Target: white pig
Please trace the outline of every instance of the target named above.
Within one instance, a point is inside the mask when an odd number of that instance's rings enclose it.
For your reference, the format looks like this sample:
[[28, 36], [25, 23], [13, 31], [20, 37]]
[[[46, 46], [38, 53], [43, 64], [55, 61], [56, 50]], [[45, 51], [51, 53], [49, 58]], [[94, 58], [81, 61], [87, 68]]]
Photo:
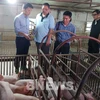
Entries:
[[15, 98], [12, 91], [11, 90], [8, 82], [0, 81], [0, 100], [15, 100]]
[[14, 94], [15, 98], [15, 100], [40, 100], [37, 98], [32, 96], [28, 96], [21, 94], [16, 94], [18, 93]]

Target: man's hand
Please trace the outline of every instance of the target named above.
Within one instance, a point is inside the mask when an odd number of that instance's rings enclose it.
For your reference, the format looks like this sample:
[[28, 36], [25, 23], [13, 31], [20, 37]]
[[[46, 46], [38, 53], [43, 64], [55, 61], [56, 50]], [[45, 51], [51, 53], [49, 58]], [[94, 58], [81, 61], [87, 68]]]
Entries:
[[25, 34], [24, 36], [27, 40], [31, 40], [30, 36], [28, 35], [30, 34]]
[[29, 34], [29, 35], [31, 42], [34, 38], [35, 37], [31, 34]]
[[46, 43], [46, 46], [49, 46], [50, 45], [50, 41], [53, 33], [54, 31], [51, 29], [50, 28], [48, 35]]
[[26, 33], [19, 32], [18, 34], [25, 37], [27, 40], [31, 40], [30, 36], [28, 35], [30, 34], [24, 34]]
[[46, 46], [49, 46], [50, 44], [50, 40], [47, 40], [46, 42]]

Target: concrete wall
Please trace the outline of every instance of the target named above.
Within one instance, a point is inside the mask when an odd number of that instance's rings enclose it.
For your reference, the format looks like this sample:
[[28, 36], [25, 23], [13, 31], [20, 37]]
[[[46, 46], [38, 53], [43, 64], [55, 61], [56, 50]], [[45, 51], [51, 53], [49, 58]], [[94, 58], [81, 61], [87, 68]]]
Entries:
[[[13, 29], [14, 29], [13, 24], [13, 20], [15, 16], [21, 12], [21, 6], [7, 5], [0, 5], [0, 38], [3, 34], [3, 36], [7, 36], [8, 34], [8, 37], [10, 33], [11, 34], [15, 36]], [[77, 33], [82, 35], [83, 33], [84, 35], [86, 24], [87, 21], [91, 21], [93, 20], [91, 14], [92, 13], [82, 12], [72, 12], [73, 16], [72, 17], [72, 23], [76, 26], [77, 32]], [[64, 11], [60, 11], [58, 12], [57, 10], [51, 9], [51, 12], [55, 19], [55, 21], [62, 20], [62, 16]], [[31, 18], [35, 18], [38, 13], [41, 12], [41, 8], [34, 8], [30, 16], [29, 17]]]

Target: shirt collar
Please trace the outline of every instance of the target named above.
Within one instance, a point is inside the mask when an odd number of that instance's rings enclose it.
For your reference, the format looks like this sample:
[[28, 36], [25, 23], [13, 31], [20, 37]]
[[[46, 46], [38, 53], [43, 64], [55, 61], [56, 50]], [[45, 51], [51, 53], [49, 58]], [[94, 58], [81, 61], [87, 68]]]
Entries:
[[[70, 26], [71, 24], [71, 22], [68, 22], [70, 23], [66, 26]], [[62, 20], [61, 22], [63, 25], [64, 26], [65, 26]]]
[[[49, 14], [48, 12], [48, 14], [43, 18], [47, 18]], [[43, 17], [41, 12], [40, 15], [42, 17]]]
[[26, 18], [28, 18], [28, 16], [24, 16], [26, 15], [22, 12], [21, 11], [21, 15]]
[[44, 17], [43, 18], [42, 13], [40, 13], [41, 19], [41, 23], [43, 20], [43, 19], [48, 17], [49, 13]]

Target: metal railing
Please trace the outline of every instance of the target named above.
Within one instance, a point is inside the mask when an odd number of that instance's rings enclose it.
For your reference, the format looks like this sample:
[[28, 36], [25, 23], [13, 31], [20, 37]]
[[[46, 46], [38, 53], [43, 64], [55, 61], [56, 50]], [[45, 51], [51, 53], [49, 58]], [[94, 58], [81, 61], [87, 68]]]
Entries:
[[[42, 44], [41, 42], [40, 50], [39, 48], [40, 54], [38, 55], [29, 55], [31, 56], [26, 55], [27, 57], [27, 68], [31, 69], [31, 75], [33, 79], [38, 79], [41, 73], [48, 82], [47, 77], [47, 76], [51, 76], [53, 79], [55, 74], [57, 75], [59, 81], [62, 81], [62, 74], [67, 78], [66, 82], [71, 81], [73, 82], [73, 86], [74, 86], [73, 90], [77, 91], [76, 92], [75, 94], [71, 93], [72, 96], [74, 97], [69, 100], [73, 99], [77, 100], [80, 94], [81, 93], [85, 94], [84, 93], [92, 91], [93, 92], [93, 96], [98, 100], [100, 99], [100, 62], [99, 54], [90, 54], [83, 50], [81, 47], [80, 39], [91, 39], [96, 40], [99, 44], [100, 42], [100, 41], [91, 37], [85, 36], [75, 36], [65, 41], [58, 46], [55, 50], [54, 54], [50, 55], [51, 54], [46, 55], [43, 53], [41, 49]], [[15, 55], [13, 56], [0, 56], [0, 74], [5, 75], [11, 75], [15, 71], [14, 67], [14, 63]], [[64, 44], [73, 40], [76, 39], [78, 40], [77, 53], [63, 54], [65, 55], [60, 54], [56, 54], [56, 51], [61, 48]], [[61, 96], [61, 85], [59, 85], [58, 91], [58, 95], [54, 94], [54, 91], [50, 91], [55, 95], [53, 95], [55, 99], [56, 100], [60, 100]], [[47, 100], [46, 93], [46, 91], [42, 91], [42, 92], [44, 99], [45, 100]], [[35, 68], [38, 68], [38, 71], [35, 70]], [[90, 58], [90, 57], [92, 56], [92, 62]], [[39, 95], [40, 100], [41, 100], [41, 96]], [[21, 68], [21, 63], [20, 66]], [[33, 67], [33, 71], [32, 69]]]
[[[42, 44], [44, 40], [47, 36], [45, 36], [42, 41], [41, 45], [40, 46], [40, 53], [48, 63], [49, 65], [49, 69], [48, 67], [49, 71], [48, 70], [49, 74], [49, 75], [53, 77], [53, 76], [55, 72], [58, 76], [60, 81], [61, 81], [61, 78], [59, 73], [56, 68], [58, 67], [66, 77], [70, 80], [74, 82], [74, 87], [73, 91], [75, 89], [77, 90], [76, 94], [72, 94], [73, 96], [73, 98], [69, 100], [72, 100], [74, 98], [76, 100], [77, 100], [81, 92], [84, 94], [85, 92], [89, 92], [92, 91], [94, 96], [95, 96], [97, 100], [99, 100], [100, 98], [100, 77], [99, 70], [97, 73], [97, 69], [99, 69], [100, 68], [100, 64], [99, 62], [100, 58], [99, 57], [100, 55], [98, 54], [90, 54], [85, 51], [81, 47], [81, 41], [79, 40], [86, 39], [91, 39], [98, 42], [100, 45], [100, 41], [99, 40], [92, 37], [86, 36], [74, 36], [71, 38], [61, 43], [55, 50], [53, 55], [52, 56], [51, 62], [41, 50]], [[75, 38], [78, 42], [77, 48], [77, 52], [75, 55], [74, 53], [67, 55], [61, 55], [60, 53], [59, 57], [56, 53], [57, 49], [58, 50], [66, 43], [73, 41]], [[59, 99], [55, 98], [56, 100], [60, 100], [60, 92], [62, 91], [59, 91], [58, 95]], [[90, 59], [92, 56], [92, 60]], [[58, 89], [60, 90], [62, 89]]]
[[28, 67], [29, 61], [28, 55], [16, 55], [18, 56], [14, 55], [0, 55], [0, 74], [5, 75], [13, 75], [15, 72], [15, 67], [14, 63], [16, 56], [18, 58], [19, 62], [19, 70], [21, 70], [21, 60], [22, 62], [25, 56], [27, 57], [26, 66], [28, 69], [29, 65]]

